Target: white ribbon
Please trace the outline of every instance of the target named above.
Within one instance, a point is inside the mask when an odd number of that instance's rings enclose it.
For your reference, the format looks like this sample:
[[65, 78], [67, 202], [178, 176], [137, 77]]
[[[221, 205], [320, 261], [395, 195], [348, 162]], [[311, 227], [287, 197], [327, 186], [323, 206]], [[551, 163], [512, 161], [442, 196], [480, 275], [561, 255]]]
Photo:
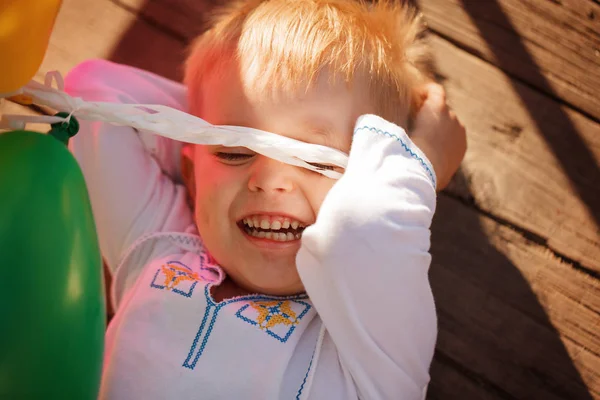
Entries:
[[[228, 147], [244, 147], [263, 155], [284, 163], [313, 170], [331, 178], [337, 179], [341, 177], [341, 173], [316, 167], [310, 163], [332, 165], [346, 169], [348, 156], [341, 151], [325, 146], [306, 143], [269, 132], [245, 127], [220, 125], [213, 125], [202, 119], [178, 110], [160, 105], [106, 103], [108, 102], [87, 102], [80, 98], [75, 98], [62, 91], [62, 77], [57, 73], [53, 72], [46, 75], [45, 85], [32, 81], [16, 92], [8, 94], [0, 94], [0, 97], [24, 95], [32, 99], [32, 103], [50, 107], [59, 111], [64, 111], [80, 119], [104, 122], [149, 131], [168, 138], [183, 142], [206, 145], [222, 145]], [[3, 115], [0, 124], [14, 128], [28, 122], [52, 123], [69, 120], [69, 118], [42, 116], [29, 116]], [[56, 81], [58, 89], [52, 87], [52, 80]]]

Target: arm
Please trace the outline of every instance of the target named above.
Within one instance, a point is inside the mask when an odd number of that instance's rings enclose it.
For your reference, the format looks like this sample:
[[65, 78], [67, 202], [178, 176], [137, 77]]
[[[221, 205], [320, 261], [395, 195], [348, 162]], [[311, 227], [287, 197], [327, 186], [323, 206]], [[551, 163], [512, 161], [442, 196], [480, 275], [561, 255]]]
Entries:
[[437, 332], [435, 309], [428, 278], [430, 234], [429, 228], [435, 208], [436, 199], [433, 169], [402, 129], [377, 117], [368, 116], [358, 121], [346, 173], [332, 189], [323, 203], [316, 223], [305, 231], [297, 258], [298, 269], [306, 289], [338, 350], [341, 363], [350, 373], [361, 398], [423, 399], [429, 379], [429, 368], [433, 355]]
[[[97, 228], [101, 250], [112, 274], [125, 250], [138, 238], [147, 232], [170, 231], [184, 231], [192, 225], [192, 215], [185, 202], [185, 189], [170, 178], [176, 176], [179, 148], [175, 142], [147, 133], [140, 133], [129, 127], [120, 127], [98, 122], [80, 121], [80, 132], [71, 140], [70, 147], [78, 161], [85, 177]], [[82, 64], [70, 72], [65, 81], [67, 93], [75, 97], [81, 97], [88, 101], [99, 101], [123, 103], [148, 103], [163, 104], [176, 108], [182, 108], [184, 94], [181, 87], [160, 77], [132, 68], [101, 61], [91, 61]]]

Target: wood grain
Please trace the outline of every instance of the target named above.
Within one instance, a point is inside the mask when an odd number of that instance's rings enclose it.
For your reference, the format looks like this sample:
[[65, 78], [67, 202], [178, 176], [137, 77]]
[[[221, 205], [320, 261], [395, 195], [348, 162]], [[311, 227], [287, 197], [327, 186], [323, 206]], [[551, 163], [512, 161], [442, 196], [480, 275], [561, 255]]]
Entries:
[[[507, 77], [497, 68], [457, 48], [442, 38], [431, 36], [431, 43], [436, 59], [437, 69], [447, 90], [450, 103], [467, 127], [469, 148], [463, 163], [461, 179], [455, 179], [449, 191], [485, 211], [531, 232], [551, 248], [596, 272], [600, 271], [600, 200], [598, 160], [600, 160], [600, 125], [579, 113]], [[534, 108], [537, 118], [533, 117], [530, 108]], [[585, 142], [585, 150], [576, 144]], [[591, 159], [585, 155], [589, 152], [593, 155]]]
[[46, 71], [57, 70], [65, 74], [73, 67], [85, 60], [96, 58], [110, 59], [117, 62], [142, 68], [173, 79], [180, 78], [180, 66], [184, 58], [183, 46], [180, 41], [139, 19], [137, 15], [108, 0], [93, 1], [75, 0], [64, 0], [56, 21], [45, 59], [37, 75], [41, 78]]
[[223, 3], [226, 1], [212, 0], [112, 0], [117, 4], [136, 13], [143, 18], [153, 23], [173, 36], [180, 38], [183, 41], [188, 41], [200, 34], [204, 29], [205, 18], [214, 8], [219, 2]]
[[[600, 398], [600, 282], [574, 270], [554, 257], [543, 247], [529, 241], [518, 233], [476, 213], [456, 200], [441, 195], [433, 227], [431, 280], [439, 318], [438, 361], [433, 371], [431, 397], [442, 399], [479, 397], [462, 397], [460, 385], [454, 389], [444, 381], [447, 373], [455, 380], [460, 376], [485, 388], [492, 398], [537, 399], [579, 399]], [[456, 371], [436, 375], [440, 363]]]
[[477, 376], [465, 370], [458, 364], [437, 350], [430, 371], [432, 379], [428, 388], [427, 400], [447, 400], [454, 396], [460, 395], [459, 399], [474, 400], [497, 400], [502, 398], [483, 381]]
[[482, 58], [500, 67], [505, 71], [543, 92], [551, 94], [572, 105], [600, 121], [600, 24], [600, 3], [593, 1], [571, 0], [551, 1], [525, 0], [416, 0], [431, 28]]

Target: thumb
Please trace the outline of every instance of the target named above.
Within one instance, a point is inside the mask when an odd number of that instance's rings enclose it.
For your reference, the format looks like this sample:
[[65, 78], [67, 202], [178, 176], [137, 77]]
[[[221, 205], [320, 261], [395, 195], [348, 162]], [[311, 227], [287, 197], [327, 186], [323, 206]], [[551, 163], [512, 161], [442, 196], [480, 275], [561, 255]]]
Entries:
[[414, 124], [413, 135], [423, 134], [429, 131], [431, 127], [439, 123], [442, 116], [447, 106], [446, 99], [446, 93], [443, 87], [436, 83], [431, 82], [423, 86], [420, 90], [423, 101], [422, 105], [415, 118]]

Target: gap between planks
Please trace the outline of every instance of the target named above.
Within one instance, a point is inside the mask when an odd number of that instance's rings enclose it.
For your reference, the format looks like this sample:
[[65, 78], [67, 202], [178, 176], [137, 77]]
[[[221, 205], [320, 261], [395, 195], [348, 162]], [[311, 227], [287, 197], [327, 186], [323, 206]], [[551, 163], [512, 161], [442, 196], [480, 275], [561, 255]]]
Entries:
[[548, 239], [526, 229], [504, 218], [497, 216], [492, 213], [481, 208], [472, 199], [471, 201], [444, 189], [440, 194], [452, 199], [458, 201], [467, 207], [474, 210], [478, 213], [493, 220], [500, 225], [506, 227], [519, 234], [525, 240], [540, 246], [546, 249], [555, 257], [564, 263], [588, 276], [596, 281], [600, 281], [600, 273], [583, 265], [579, 262], [571, 258], [555, 249], [548, 243]]
[[132, 6], [122, 2], [121, 0], [107, 0], [110, 2], [126, 11], [135, 16], [139, 19], [150, 25], [158, 31], [164, 33], [172, 38], [177, 40], [184, 44], [188, 43], [187, 42], [187, 38], [182, 34], [171, 28], [167, 25], [162, 23], [156, 19], [139, 12]]
[[600, 120], [600, 103], [595, 95], [600, 84], [600, 72], [597, 68], [600, 57], [600, 9], [591, 2], [576, 0], [545, 1], [537, 0], [490, 0], [486, 2], [467, 0], [417, 0], [418, 6], [432, 29], [462, 43], [465, 50], [493, 63], [512, 76], [516, 75], [545, 92], [557, 96], [585, 114]]
[[483, 62], [503, 72], [506, 76], [515, 81], [559, 104], [579, 113], [591, 121], [596, 123], [600, 123], [600, 119], [591, 114], [585, 110], [568, 101], [554, 93], [549, 91], [541, 90], [540, 88], [507, 69], [502, 67], [482, 56], [482, 53], [476, 49], [467, 45], [436, 29], [428, 27], [428, 32], [449, 43], [461, 50], [477, 58]]

